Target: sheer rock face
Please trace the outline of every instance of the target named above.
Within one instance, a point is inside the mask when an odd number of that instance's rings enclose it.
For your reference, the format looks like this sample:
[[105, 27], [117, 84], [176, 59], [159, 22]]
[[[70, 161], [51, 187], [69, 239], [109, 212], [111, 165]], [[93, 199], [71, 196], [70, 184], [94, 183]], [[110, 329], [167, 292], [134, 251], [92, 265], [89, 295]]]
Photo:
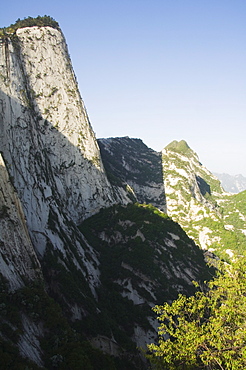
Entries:
[[60, 31], [49, 27], [29, 27], [18, 29], [15, 36], [1, 40], [0, 49], [0, 147], [4, 155], [9, 172], [12, 177], [23, 207], [32, 241], [40, 254], [44, 253], [46, 243], [51, 240], [54, 245], [54, 232], [50, 235], [48, 224], [51, 207], [62, 219], [62, 209], [66, 217], [77, 224], [100, 209], [121, 201], [125, 203], [130, 202], [125, 193], [121, 191], [121, 195], [113, 189], [107, 179], [102, 163], [98, 146], [93, 132], [82, 100], [80, 96], [63, 35]]
[[115, 185], [122, 186], [132, 192], [132, 196], [140, 203], [151, 203], [162, 211], [166, 212], [166, 203], [162, 169], [162, 159], [161, 154], [149, 148], [139, 139], [135, 139], [127, 137], [116, 138], [100, 139], [98, 140], [102, 155], [103, 162], [109, 177]]
[[11, 290], [14, 290], [24, 285], [23, 276], [26, 282], [28, 278], [31, 281], [35, 279], [42, 279], [42, 275], [40, 265], [31, 242], [24, 215], [18, 196], [11, 183], [2, 157], [0, 154], [0, 244], [1, 248], [0, 261], [0, 270], [2, 274], [8, 281]]

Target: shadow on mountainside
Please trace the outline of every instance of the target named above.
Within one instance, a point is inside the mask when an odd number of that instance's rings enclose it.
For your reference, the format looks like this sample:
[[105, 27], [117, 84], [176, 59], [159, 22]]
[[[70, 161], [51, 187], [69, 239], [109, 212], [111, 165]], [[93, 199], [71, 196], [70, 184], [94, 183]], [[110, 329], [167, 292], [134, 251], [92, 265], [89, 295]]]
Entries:
[[127, 185], [133, 190], [138, 202], [141, 203], [152, 204], [159, 209], [166, 213], [166, 201], [164, 184], [162, 160], [162, 154], [149, 148], [143, 143], [141, 139], [135, 139], [127, 137], [116, 137], [118, 138], [98, 139], [98, 141], [102, 157], [106, 172], [110, 180], [113, 184], [122, 186], [122, 184]]

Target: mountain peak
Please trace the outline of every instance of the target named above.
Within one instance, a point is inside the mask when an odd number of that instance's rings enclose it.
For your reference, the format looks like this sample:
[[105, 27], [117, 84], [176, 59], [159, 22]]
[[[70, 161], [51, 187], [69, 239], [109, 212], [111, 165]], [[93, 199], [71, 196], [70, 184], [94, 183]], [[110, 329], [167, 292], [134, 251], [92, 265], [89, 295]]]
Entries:
[[173, 141], [165, 147], [165, 149], [170, 150], [184, 154], [186, 154], [190, 152], [193, 152], [191, 148], [189, 146], [185, 140], [182, 140], [180, 141], [175, 140]]

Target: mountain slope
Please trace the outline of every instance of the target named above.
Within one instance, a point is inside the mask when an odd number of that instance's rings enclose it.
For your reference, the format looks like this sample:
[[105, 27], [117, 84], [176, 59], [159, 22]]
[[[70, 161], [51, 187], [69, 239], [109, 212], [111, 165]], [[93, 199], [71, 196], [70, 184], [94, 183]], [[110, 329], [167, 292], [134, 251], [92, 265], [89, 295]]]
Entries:
[[195, 288], [192, 282], [194, 280], [201, 282], [210, 278], [212, 273], [206, 264], [203, 253], [185, 233], [178, 224], [174, 222], [163, 213], [151, 205], [131, 204], [127, 206], [116, 206], [102, 210], [96, 215], [84, 221], [80, 228], [90, 244], [94, 246], [97, 252], [101, 268], [101, 285], [96, 288], [98, 296], [98, 313], [88, 318], [87, 325], [92, 325], [92, 321], [97, 335], [93, 342], [105, 347], [106, 338], [119, 353], [127, 346], [134, 353], [134, 343], [143, 348], [156, 337], [156, 323], [150, 307], [165, 300], [171, 300], [177, 297], [178, 293], [192, 294]]
[[[246, 241], [245, 237], [246, 227], [245, 219], [246, 215], [246, 208], [243, 209], [236, 201], [237, 198], [224, 191], [219, 180], [199, 162], [197, 154], [191, 149], [185, 141], [174, 141], [167, 146], [162, 152], [164, 180], [167, 204], [167, 214], [179, 223], [193, 240], [204, 249], [209, 249], [218, 253], [225, 258], [233, 255], [233, 251], [240, 254], [246, 247]], [[232, 220], [230, 208], [234, 204], [235, 207], [233, 212], [236, 217]], [[245, 195], [242, 194], [241, 201], [245, 204]], [[241, 217], [241, 222], [236, 221]]]
[[[49, 27], [30, 27], [17, 29], [16, 34], [3, 39], [1, 45], [1, 132], [0, 137], [1, 149], [9, 166], [9, 171], [13, 179], [24, 208], [32, 239], [39, 240], [40, 252], [45, 248], [45, 237], [40, 234], [47, 222], [50, 196], [56, 197], [56, 202], [65, 205], [67, 214], [77, 223], [97, 211], [102, 207], [111, 205], [120, 198], [115, 195], [106, 177], [101, 161], [100, 152], [85, 109], [80, 96], [63, 35], [59, 30]], [[27, 207], [31, 204], [38, 210], [38, 217]]]
[[[52, 314], [41, 318], [41, 313], [36, 310], [27, 312], [20, 302], [15, 300], [26, 288], [33, 307], [36, 294], [32, 284], [41, 284], [38, 295], [42, 295], [48, 307], [49, 295], [55, 297], [68, 317], [78, 317], [85, 308], [84, 298], [95, 300], [95, 286], [100, 283], [97, 257], [95, 251], [87, 242], [77, 227], [78, 223], [101, 208], [109, 206], [117, 202], [128, 203], [129, 199], [122, 189], [119, 193], [111, 187], [104, 170], [97, 143], [80, 96], [63, 35], [59, 29], [48, 26], [35, 26], [7, 30], [1, 33], [0, 42], [0, 146], [5, 162], [6, 170], [2, 165], [1, 200], [1, 239], [1, 273], [3, 277], [4, 292], [9, 292], [13, 288], [17, 289], [13, 296], [9, 294], [3, 297], [8, 308], [15, 302], [19, 308], [18, 324], [21, 329], [12, 348], [6, 343], [6, 358], [13, 350], [30, 359], [40, 366], [46, 363], [47, 349], [42, 348], [41, 338], [46, 337], [45, 322], [54, 319]], [[59, 284], [51, 286], [49, 282], [57, 264], [61, 268]], [[6, 326], [16, 328], [13, 320], [7, 324], [3, 315], [1, 330]], [[66, 299], [65, 290], [77, 293], [70, 301]], [[10, 186], [6, 175], [7, 171], [16, 192]], [[37, 324], [32, 320], [35, 315], [39, 318]], [[12, 202], [16, 209], [9, 214], [9, 209], [13, 207]], [[3, 335], [3, 338], [12, 340], [10, 335]], [[43, 274], [44, 283], [39, 281]]]
[[124, 203], [130, 202], [123, 190], [118, 193], [111, 186], [104, 171], [98, 146], [78, 90], [64, 38], [60, 30], [50, 27], [35, 27], [18, 28], [15, 33], [6, 34], [2, 36], [0, 47], [1, 70], [0, 93], [1, 111], [0, 144], [8, 171], [21, 201], [32, 243], [40, 261], [49, 253], [58, 254], [68, 270], [76, 267], [84, 277], [90, 275], [87, 283], [92, 291], [98, 282], [98, 274], [95, 254], [92, 248], [86, 244], [76, 225], [90, 215], [96, 212], [102, 207], [106, 207], [120, 201]]
[[246, 247], [246, 241], [245, 237], [246, 229], [245, 219], [246, 215], [246, 208], [243, 208], [244, 200], [244, 194], [240, 197], [235, 197], [231, 194], [224, 191], [219, 180], [205, 167], [200, 163], [197, 155], [184, 140], [172, 142], [159, 154], [146, 146], [140, 139], [120, 138], [99, 139], [99, 143], [105, 168], [112, 183], [119, 186], [130, 186], [136, 199], [141, 202], [151, 203], [165, 212], [182, 226], [191, 238], [203, 249], [212, 251], [227, 259], [235, 253], [242, 253]]

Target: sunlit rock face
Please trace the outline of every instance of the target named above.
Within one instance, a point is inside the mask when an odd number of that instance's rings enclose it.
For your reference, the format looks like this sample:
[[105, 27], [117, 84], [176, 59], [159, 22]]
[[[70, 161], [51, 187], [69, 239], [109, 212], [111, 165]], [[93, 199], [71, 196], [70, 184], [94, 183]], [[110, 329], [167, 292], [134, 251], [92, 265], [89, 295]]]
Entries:
[[163, 168], [165, 188], [167, 199], [167, 210], [169, 215], [180, 220], [183, 218], [187, 221], [193, 221], [201, 219], [209, 210], [216, 212], [216, 205], [209, 199], [214, 192], [221, 194], [223, 191], [218, 180], [200, 163], [197, 154], [191, 149], [185, 141], [178, 142], [174, 142], [168, 145], [162, 152]]
[[77, 224], [87, 217], [95, 213], [102, 207], [106, 207], [116, 202], [129, 202], [124, 192], [113, 190], [107, 179], [102, 163], [98, 146], [83, 103], [81, 99], [64, 38], [59, 30], [48, 27], [28, 27], [18, 29], [15, 36], [7, 38], [1, 40], [0, 64], [0, 145], [9, 170], [22, 203], [31, 237], [40, 253], [43, 254], [47, 240], [52, 240], [53, 236], [49, 234], [47, 226], [51, 207], [58, 214], [65, 210], [66, 217], [70, 218]]
[[225, 223], [226, 212], [223, 208], [225, 203], [230, 201], [230, 195], [224, 191], [218, 179], [205, 167], [200, 163], [197, 155], [188, 145], [184, 140], [180, 141], [174, 141], [162, 150], [163, 172], [167, 203], [167, 213], [185, 229], [189, 236], [193, 238], [202, 249], [211, 249], [215, 252], [219, 246], [220, 250], [225, 248], [224, 242], [226, 238], [224, 223]]
[[[196, 240], [203, 248], [207, 248], [211, 244], [208, 237], [205, 242], [203, 227], [199, 225], [199, 221], [211, 217], [215, 219], [219, 218], [219, 210], [212, 198], [213, 193], [222, 194], [223, 190], [220, 185], [219, 181], [200, 163], [197, 155], [188, 145], [185, 141], [174, 141], [164, 148], [162, 153], [164, 180], [167, 200], [167, 211], [169, 215], [183, 226], [190, 236], [194, 236], [194, 230], [190, 223], [194, 222], [198, 222]], [[201, 233], [200, 238], [197, 236]]]
[[[0, 39], [0, 150], [4, 157], [0, 161], [0, 275], [6, 283], [6, 289], [13, 291], [29, 286], [31, 282], [44, 283], [50, 293], [59, 298], [72, 320], [86, 316], [83, 301], [96, 299], [96, 289], [100, 284], [100, 273], [97, 255], [77, 227], [80, 222], [98, 211], [115, 203], [128, 203], [129, 199], [123, 190], [113, 189], [108, 180], [103, 167], [99, 149], [80, 95], [67, 50], [66, 44], [61, 31], [48, 27], [29, 27], [16, 30], [16, 35], [6, 35]], [[22, 355], [31, 359], [40, 365], [39, 341], [42, 334], [33, 323], [32, 316], [20, 317], [23, 333], [19, 341], [19, 350]], [[63, 279], [68, 279], [70, 291], [76, 285], [76, 296], [69, 300], [65, 298], [65, 284], [54, 279], [63, 274]]]

